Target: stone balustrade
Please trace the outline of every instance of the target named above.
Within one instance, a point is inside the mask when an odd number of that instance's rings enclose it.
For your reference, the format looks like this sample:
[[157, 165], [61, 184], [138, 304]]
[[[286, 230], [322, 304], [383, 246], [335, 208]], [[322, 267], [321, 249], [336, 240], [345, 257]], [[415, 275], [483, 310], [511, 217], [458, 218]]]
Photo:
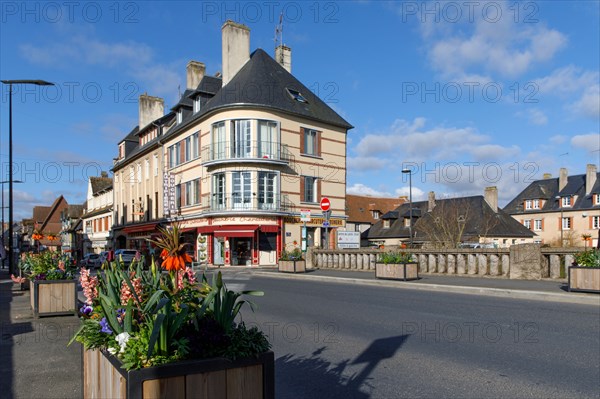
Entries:
[[[582, 252], [583, 248], [543, 248], [536, 244], [518, 244], [509, 248], [487, 249], [458, 249], [450, 250], [416, 249], [410, 251], [417, 261], [420, 274], [433, 273], [456, 275], [464, 275], [501, 277], [515, 279], [539, 279], [543, 278], [560, 279], [566, 278], [566, 271], [573, 262], [575, 253]], [[390, 250], [372, 249], [340, 250], [328, 250], [309, 248], [307, 255], [307, 268], [360, 270], [365, 271], [374, 271], [377, 258], [380, 254]]]

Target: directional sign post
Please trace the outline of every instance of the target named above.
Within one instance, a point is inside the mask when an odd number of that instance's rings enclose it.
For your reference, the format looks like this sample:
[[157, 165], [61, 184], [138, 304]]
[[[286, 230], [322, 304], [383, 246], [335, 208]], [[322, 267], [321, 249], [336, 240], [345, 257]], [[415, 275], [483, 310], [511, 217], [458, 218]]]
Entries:
[[325, 223], [324, 221], [323, 226], [325, 229], [325, 249], [329, 249], [329, 221], [331, 213], [330, 207], [331, 207], [330, 201], [327, 197], [323, 197], [320, 202], [320, 207], [323, 212]]

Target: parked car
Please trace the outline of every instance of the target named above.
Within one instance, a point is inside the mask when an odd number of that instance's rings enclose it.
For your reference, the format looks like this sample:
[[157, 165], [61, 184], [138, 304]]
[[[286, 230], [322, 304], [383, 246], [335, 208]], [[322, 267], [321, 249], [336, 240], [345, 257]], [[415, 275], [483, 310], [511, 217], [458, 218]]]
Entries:
[[89, 253], [84, 255], [84, 256], [80, 262], [80, 266], [82, 267], [91, 268], [98, 268], [101, 264], [100, 259], [100, 255], [95, 253]]
[[110, 262], [114, 260], [114, 256], [110, 256], [112, 255], [112, 251], [104, 251], [100, 253], [100, 265], [102, 265], [106, 262]]
[[129, 265], [134, 259], [138, 253], [138, 251], [137, 250], [117, 249], [114, 253], [115, 260], [117, 260], [122, 261], [125, 265]]

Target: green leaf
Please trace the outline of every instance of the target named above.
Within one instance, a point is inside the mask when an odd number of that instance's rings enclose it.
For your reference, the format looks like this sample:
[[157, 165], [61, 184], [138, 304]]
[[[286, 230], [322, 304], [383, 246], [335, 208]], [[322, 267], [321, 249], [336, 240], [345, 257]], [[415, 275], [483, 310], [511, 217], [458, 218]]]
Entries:
[[154, 348], [159, 337], [160, 331], [165, 318], [165, 314], [159, 313], [156, 318], [153, 325], [152, 330], [150, 337], [147, 355], [148, 358], [150, 358], [154, 352]]

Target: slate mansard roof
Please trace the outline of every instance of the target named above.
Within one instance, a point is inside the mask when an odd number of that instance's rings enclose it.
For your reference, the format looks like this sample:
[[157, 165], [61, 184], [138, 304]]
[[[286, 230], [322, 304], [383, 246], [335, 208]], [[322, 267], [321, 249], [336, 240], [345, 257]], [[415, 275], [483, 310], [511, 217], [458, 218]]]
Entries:
[[[499, 208], [497, 213], [488, 205], [483, 196], [465, 197], [435, 200], [435, 206], [464, 207], [469, 209], [463, 236], [466, 239], [477, 237], [482, 233], [489, 237], [515, 237], [532, 238], [535, 234]], [[410, 217], [410, 204], [405, 203], [393, 211], [387, 213], [368, 230], [368, 239], [410, 238], [409, 228], [403, 220]], [[415, 241], [427, 240], [425, 232], [419, 231], [417, 221], [428, 213], [429, 201], [421, 201], [412, 203], [413, 227], [416, 233]], [[390, 220], [390, 228], [383, 228], [383, 220]]]
[[[556, 197], [575, 196], [577, 200], [568, 208], [571, 210], [582, 210], [599, 209], [598, 205], [594, 206], [592, 198], [592, 194], [600, 194], [600, 173], [596, 173], [596, 180], [588, 195], [586, 195], [586, 174], [568, 176], [567, 183], [563, 189], [559, 191], [559, 178], [551, 178], [539, 180], [533, 182], [503, 208], [504, 211], [510, 214], [537, 213], [560, 211], [560, 206], [559, 201], [555, 200]], [[541, 209], [529, 209], [525, 210], [523, 203], [527, 200], [534, 200], [536, 199], [546, 200]]]

